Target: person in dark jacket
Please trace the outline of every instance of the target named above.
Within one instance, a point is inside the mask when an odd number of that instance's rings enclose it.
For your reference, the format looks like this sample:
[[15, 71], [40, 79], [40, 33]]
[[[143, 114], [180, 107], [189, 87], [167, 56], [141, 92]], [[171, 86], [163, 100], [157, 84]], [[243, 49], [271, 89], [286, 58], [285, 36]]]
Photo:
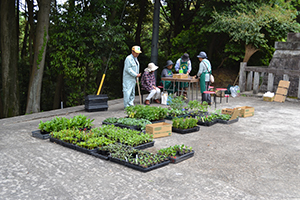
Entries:
[[[172, 70], [174, 63], [170, 60], [169, 59], [166, 63], [166, 66], [164, 66], [164, 70], [163, 68], [161, 75], [161, 78], [168, 77], [173, 77], [173, 73]], [[173, 93], [173, 85], [172, 81], [161, 81], [164, 82], [164, 90], [168, 91], [168, 93]]]
[[147, 68], [145, 69], [141, 79], [141, 83], [142, 89], [147, 91], [150, 92], [145, 101], [146, 106], [147, 105], [150, 105], [150, 100], [151, 98], [155, 99], [153, 101], [160, 104], [160, 102], [159, 100], [161, 92], [159, 88], [157, 86], [156, 88], [156, 83], [154, 71], [159, 68], [153, 63], [149, 63]]

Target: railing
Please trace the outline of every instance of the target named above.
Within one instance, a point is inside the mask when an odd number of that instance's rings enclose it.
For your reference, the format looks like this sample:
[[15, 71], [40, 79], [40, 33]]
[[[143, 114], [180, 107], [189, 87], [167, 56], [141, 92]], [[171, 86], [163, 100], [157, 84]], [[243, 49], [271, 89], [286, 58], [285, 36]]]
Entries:
[[[248, 91], [252, 90], [252, 86], [253, 88], [253, 94], [257, 94], [259, 90], [259, 84], [261, 75], [259, 74], [264, 73], [268, 73], [267, 91], [273, 91], [274, 85], [274, 79], [275, 75], [279, 76], [283, 76], [283, 80], [289, 81], [289, 76], [294, 76], [299, 77], [298, 86], [298, 93], [297, 97], [300, 98], [300, 71], [298, 70], [292, 70], [284, 69], [284, 70], [268, 68], [268, 66], [247, 66], [247, 62], [241, 62], [240, 66], [239, 81], [240, 92]], [[253, 76], [253, 72], [254, 74], [254, 79]]]

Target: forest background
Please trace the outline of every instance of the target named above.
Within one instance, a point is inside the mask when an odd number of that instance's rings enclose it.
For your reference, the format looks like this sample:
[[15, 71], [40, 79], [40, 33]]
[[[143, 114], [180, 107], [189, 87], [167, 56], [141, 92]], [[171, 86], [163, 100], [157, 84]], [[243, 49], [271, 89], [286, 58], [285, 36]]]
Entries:
[[[140, 72], [144, 71], [151, 59], [151, 45], [152, 39], [154, 2], [149, 0], [66, 0], [63, 4], [59, 4], [54, 0], [14, 0], [1, 0], [0, 9], [0, 54], [1, 74], [0, 91], [0, 118], [15, 116], [60, 108], [62, 102], [64, 107], [83, 105], [85, 96], [92, 94], [96, 94], [107, 65], [106, 75], [101, 93], [108, 95], [109, 99], [122, 98], [122, 76], [125, 57], [130, 54], [132, 45], [140, 45], [143, 53], [138, 57], [141, 67]], [[213, 72], [217, 77], [216, 83], [223, 87], [233, 83], [239, 71], [240, 62], [246, 62], [253, 66], [268, 66], [273, 54], [275, 41], [285, 41], [289, 32], [299, 32], [300, 15], [299, 17], [300, 4], [298, 0], [285, 1], [281, 0], [212, 0], [208, 1], [200, 0], [161, 0], [158, 53], [158, 61], [157, 84], [160, 80], [160, 74], [167, 60], [175, 62], [185, 52], [189, 53], [193, 67], [191, 75], [195, 75], [199, 68], [199, 62], [196, 56], [202, 51], [206, 52], [213, 67]]]

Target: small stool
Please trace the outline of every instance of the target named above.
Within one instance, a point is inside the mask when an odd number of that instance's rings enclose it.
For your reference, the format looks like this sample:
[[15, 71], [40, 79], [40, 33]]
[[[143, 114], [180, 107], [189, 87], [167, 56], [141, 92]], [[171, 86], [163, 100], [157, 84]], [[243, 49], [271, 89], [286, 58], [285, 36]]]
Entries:
[[225, 95], [225, 90], [226, 92], [227, 88], [216, 88], [217, 91], [221, 91], [220, 99], [220, 103], [222, 103], [222, 99], [223, 91]]
[[228, 102], [229, 94], [225, 94], [226, 102], [227, 104]]
[[216, 95], [214, 91], [205, 91], [202, 93], [207, 94], [211, 94], [209, 95], [214, 94], [214, 99], [215, 107], [216, 109]]

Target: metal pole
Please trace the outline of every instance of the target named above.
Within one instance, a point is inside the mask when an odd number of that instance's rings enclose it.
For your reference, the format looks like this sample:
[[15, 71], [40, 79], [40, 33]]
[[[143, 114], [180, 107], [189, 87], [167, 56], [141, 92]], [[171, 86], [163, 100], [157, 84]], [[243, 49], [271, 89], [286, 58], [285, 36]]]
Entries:
[[[158, 65], [158, 47], [159, 29], [159, 24], [160, 6], [160, 0], [155, 0], [154, 5], [153, 23], [152, 41], [151, 50], [151, 62], [152, 62], [156, 65]], [[155, 78], [157, 77], [157, 73], [155, 70]]]

